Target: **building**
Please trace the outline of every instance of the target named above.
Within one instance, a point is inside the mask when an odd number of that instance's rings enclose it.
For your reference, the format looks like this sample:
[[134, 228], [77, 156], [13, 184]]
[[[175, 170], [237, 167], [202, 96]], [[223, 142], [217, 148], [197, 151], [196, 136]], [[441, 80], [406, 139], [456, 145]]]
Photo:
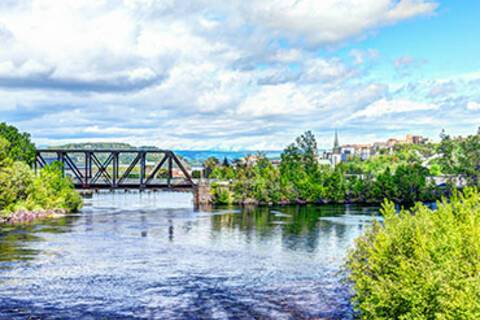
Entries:
[[418, 145], [420, 144], [424, 144], [428, 142], [428, 138], [423, 137], [419, 135], [415, 135], [407, 134], [405, 139], [406, 143], [410, 144], [414, 144]]
[[334, 135], [333, 147], [331, 152], [325, 151], [319, 158], [319, 163], [325, 163], [327, 159], [332, 167], [334, 167], [343, 161], [350, 161], [355, 158], [358, 158], [362, 160], [366, 160], [377, 154], [392, 154], [396, 145], [407, 144], [423, 144], [429, 141], [428, 139], [419, 135], [407, 134], [404, 139], [390, 138], [384, 142], [376, 142], [372, 144], [352, 144], [340, 145], [339, 142], [338, 132], [336, 129]]

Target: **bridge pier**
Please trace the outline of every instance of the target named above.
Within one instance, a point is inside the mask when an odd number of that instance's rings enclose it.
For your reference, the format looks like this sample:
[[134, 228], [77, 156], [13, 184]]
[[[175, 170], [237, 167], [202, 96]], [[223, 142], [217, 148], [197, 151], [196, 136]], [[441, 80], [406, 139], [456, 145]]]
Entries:
[[210, 185], [206, 182], [202, 180], [200, 180], [200, 181], [195, 187], [193, 190], [194, 196], [194, 203], [195, 207], [205, 206], [206, 205], [210, 205], [212, 202], [212, 198], [210, 192]]

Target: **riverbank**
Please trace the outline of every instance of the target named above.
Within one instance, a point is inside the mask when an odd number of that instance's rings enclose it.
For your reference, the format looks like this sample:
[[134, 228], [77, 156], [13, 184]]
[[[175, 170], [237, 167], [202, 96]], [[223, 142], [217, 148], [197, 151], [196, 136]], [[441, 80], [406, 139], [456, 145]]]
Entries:
[[11, 225], [15, 224], [30, 223], [38, 220], [50, 218], [57, 218], [65, 216], [67, 214], [67, 210], [63, 209], [53, 209], [49, 210], [19, 210], [2, 217], [0, 217], [0, 224], [7, 224]]

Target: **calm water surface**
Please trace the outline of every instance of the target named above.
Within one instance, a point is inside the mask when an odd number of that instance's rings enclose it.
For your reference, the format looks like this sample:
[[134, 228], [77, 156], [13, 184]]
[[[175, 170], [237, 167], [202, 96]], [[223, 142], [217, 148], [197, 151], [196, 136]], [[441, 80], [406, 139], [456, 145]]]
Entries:
[[219, 208], [195, 211], [192, 207], [192, 196], [187, 193], [104, 193], [87, 200], [83, 212], [64, 218], [41, 222], [26, 226], [0, 227], [0, 319], [291, 319], [352, 319], [348, 288], [343, 285], [339, 274], [346, 251], [372, 221], [378, 208], [353, 206], [317, 206], [244, 209], [236, 208]]

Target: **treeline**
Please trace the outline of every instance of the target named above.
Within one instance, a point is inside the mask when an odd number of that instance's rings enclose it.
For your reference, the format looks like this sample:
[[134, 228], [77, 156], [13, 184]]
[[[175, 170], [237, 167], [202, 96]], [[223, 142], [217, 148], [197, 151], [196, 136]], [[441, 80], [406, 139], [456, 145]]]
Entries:
[[0, 122], [0, 216], [7, 216], [20, 210], [34, 211], [55, 209], [70, 212], [78, 210], [82, 205], [82, 200], [80, 196], [74, 189], [72, 182], [67, 178], [63, 177], [60, 164], [53, 164], [41, 170], [36, 176], [31, 167], [35, 160], [35, 146], [30, 140], [30, 136], [25, 133], [21, 133], [14, 127]]
[[[307, 131], [286, 148], [281, 155], [281, 163], [277, 168], [261, 153], [256, 155], [255, 161], [238, 161], [232, 165], [225, 160], [221, 163], [214, 159], [208, 159], [205, 164], [208, 177], [219, 181], [212, 184], [212, 195], [214, 203], [221, 204], [237, 203], [242, 204], [329, 203], [343, 203], [347, 202], [378, 203], [387, 198], [399, 203], [411, 204], [417, 201], [432, 201], [450, 193], [455, 186], [454, 176], [463, 176], [469, 185], [478, 185], [480, 168], [480, 134], [465, 137], [452, 138], [442, 133], [442, 140], [440, 144], [417, 145], [400, 145], [391, 153], [380, 154], [364, 161], [357, 159], [342, 163], [334, 168], [319, 164], [317, 143], [313, 133]], [[441, 174], [452, 174], [452, 179], [438, 188], [431, 177]]]

